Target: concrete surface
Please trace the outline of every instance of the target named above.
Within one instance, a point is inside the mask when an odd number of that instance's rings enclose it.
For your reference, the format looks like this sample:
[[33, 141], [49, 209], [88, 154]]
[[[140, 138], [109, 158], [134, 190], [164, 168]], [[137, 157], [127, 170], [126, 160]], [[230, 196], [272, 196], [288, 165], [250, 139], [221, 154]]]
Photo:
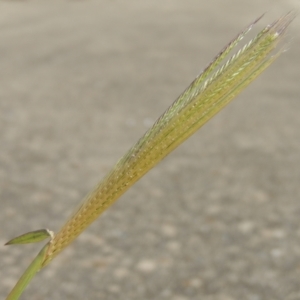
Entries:
[[[34, 279], [22, 299], [67, 299], [144, 300], [148, 299], [203, 300], [300, 300], [300, 184], [300, 126], [299, 77], [300, 17], [292, 24], [290, 48], [277, 62], [229, 106], [139, 182], [67, 249]], [[57, 231], [80, 200], [181, 92], [218, 51], [246, 25], [265, 11], [269, 12], [258, 28], [293, 8], [299, 7], [299, 1], [251, 0], [224, 0], [202, 1], [195, 0], [107, 1], [28, 1], [0, 1], [0, 244], [21, 233], [45, 227]], [[40, 248], [40, 245], [0, 247], [0, 298], [4, 298]]]

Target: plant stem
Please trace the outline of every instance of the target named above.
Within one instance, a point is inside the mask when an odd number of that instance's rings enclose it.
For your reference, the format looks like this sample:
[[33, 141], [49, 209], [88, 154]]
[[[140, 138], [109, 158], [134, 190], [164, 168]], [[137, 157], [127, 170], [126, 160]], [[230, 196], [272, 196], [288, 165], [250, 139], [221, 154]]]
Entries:
[[7, 297], [6, 300], [17, 300], [21, 296], [23, 292], [37, 272], [42, 268], [42, 263], [45, 256], [45, 254], [49, 246], [50, 242], [49, 241], [42, 249], [28, 267], [18, 281], [10, 293]]

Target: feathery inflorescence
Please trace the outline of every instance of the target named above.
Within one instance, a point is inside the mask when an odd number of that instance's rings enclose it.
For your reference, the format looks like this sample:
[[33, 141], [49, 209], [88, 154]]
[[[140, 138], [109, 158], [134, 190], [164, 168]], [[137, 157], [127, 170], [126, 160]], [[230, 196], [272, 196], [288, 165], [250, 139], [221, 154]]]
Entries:
[[282, 39], [288, 26], [295, 16], [295, 13], [291, 12], [265, 28], [226, 61], [223, 62], [226, 57], [239, 43], [261, 17], [256, 20], [227, 45], [183, 93], [132, 148], [125, 154], [106, 177], [89, 193], [76, 211], [49, 243], [42, 265], [45, 266], [95, 220], [108, 207], [113, 203], [138, 180], [174, 149], [196, 131], [227, 104], [261, 73], [283, 52], [282, 48], [277, 49], [279, 43]]

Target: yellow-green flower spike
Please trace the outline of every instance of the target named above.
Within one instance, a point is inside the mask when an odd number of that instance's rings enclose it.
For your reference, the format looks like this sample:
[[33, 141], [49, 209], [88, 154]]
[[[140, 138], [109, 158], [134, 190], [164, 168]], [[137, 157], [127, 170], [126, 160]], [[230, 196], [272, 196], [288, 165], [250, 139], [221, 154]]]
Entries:
[[[67, 246], [94, 221], [98, 218], [101, 213], [111, 205], [139, 179], [173, 150], [188, 138], [235, 97], [272, 63], [283, 51], [282, 47], [278, 48], [278, 44], [282, 41], [288, 26], [295, 17], [295, 13], [290, 12], [264, 29], [254, 38], [240, 49], [226, 61], [224, 61], [229, 54], [240, 42], [243, 38], [261, 18], [259, 18], [251, 24], [226, 46], [204, 70], [141, 138], [120, 160], [106, 177], [90, 192], [62, 228], [45, 246], [25, 272], [9, 295], [7, 300], [17, 300], [36, 272], [46, 265]], [[34, 240], [32, 233], [27, 233], [25, 239]]]
[[227, 55], [243, 38], [260, 18], [255, 21], [243, 31], [231, 42], [219, 54], [159, 119], [155, 123], [135, 145], [125, 154], [106, 177], [89, 193], [76, 211], [61, 229], [54, 237], [46, 254], [43, 266], [47, 264], [95, 220], [127, 190], [138, 180], [174, 149], [190, 136], [234, 98], [238, 94], [278, 57], [282, 50], [274, 51], [284, 35], [285, 30], [294, 17], [295, 13], [289, 13], [264, 29], [253, 39], [244, 46], [223, 64], [221, 63]]

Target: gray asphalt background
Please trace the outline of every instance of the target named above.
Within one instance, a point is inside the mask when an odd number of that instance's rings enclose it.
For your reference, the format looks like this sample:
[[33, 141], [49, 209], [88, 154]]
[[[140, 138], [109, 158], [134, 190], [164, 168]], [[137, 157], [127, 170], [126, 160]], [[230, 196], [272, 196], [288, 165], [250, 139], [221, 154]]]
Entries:
[[[0, 288], [0, 298], [4, 298], [40, 248], [41, 244], [6, 247], [2, 246], [8, 239], [28, 231], [45, 228], [57, 231], [82, 198], [173, 101], [218, 51], [246, 25], [265, 11], [270, 11], [257, 28], [259, 28], [291, 9], [299, 7], [299, 1], [250, 0], [224, 0], [202, 1], [197, 0], [105, 1], [0, 1]], [[300, 294], [300, 116], [300, 63], [300, 17], [293, 23], [289, 36], [289, 50], [236, 100], [140, 181], [33, 280], [22, 299], [74, 299], [136, 300], [157, 299], [188, 300], [300, 300]]]

